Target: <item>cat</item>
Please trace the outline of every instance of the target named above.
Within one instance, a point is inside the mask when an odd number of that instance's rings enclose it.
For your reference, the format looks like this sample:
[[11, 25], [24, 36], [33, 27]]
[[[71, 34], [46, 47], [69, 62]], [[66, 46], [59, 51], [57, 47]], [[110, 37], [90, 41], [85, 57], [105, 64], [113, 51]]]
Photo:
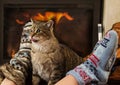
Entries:
[[[42, 79], [48, 82], [48, 85], [53, 85], [63, 77], [65, 76], [65, 73], [71, 69], [75, 68], [75, 66], [76, 66], [83, 62], [83, 58], [79, 56], [72, 50], [66, 46], [62, 44], [61, 45], [56, 37], [55, 37], [54, 33], [54, 29], [53, 24], [55, 23], [51, 20], [47, 21], [41, 21], [33, 20], [33, 26], [31, 30], [31, 40], [32, 44], [31, 45], [31, 57], [33, 69], [33, 85], [39, 85], [40, 80]], [[36, 81], [37, 80], [39, 81]]]

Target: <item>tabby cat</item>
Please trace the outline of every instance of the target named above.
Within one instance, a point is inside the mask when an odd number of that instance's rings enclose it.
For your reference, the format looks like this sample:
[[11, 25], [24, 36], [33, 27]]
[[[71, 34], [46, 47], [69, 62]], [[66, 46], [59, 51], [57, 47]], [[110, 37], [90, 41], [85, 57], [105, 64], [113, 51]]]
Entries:
[[[45, 22], [41, 21], [33, 21], [33, 24], [31, 34], [31, 43], [32, 41], [31, 48], [31, 54], [33, 69], [33, 83], [35, 79], [36, 82], [32, 84], [34, 85], [39, 85], [40, 80], [42, 79], [48, 82], [48, 85], [53, 85], [64, 76], [65, 76], [65, 74], [68, 70], [72, 69], [76, 66], [83, 62], [83, 59], [74, 52], [69, 48], [64, 45], [60, 44], [54, 34], [53, 22], [54, 21], [50, 20]], [[39, 81], [36, 81], [37, 79]]]

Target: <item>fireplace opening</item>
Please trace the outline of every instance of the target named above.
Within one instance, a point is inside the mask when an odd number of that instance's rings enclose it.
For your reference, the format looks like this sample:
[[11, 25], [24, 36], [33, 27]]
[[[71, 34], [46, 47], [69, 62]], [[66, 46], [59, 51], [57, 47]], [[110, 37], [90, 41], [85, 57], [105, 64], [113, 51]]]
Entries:
[[[58, 5], [54, 7], [54, 6], [49, 5], [49, 6], [45, 8], [43, 7], [37, 8], [31, 7], [27, 7], [21, 8], [20, 6], [14, 5], [6, 5], [4, 8], [4, 45], [4, 54], [5, 58], [10, 58], [18, 51], [20, 40], [22, 30], [22, 26], [27, 22], [34, 16], [34, 17], [37, 16], [39, 17], [41, 14], [41, 16], [45, 16], [45, 14], [49, 14], [46, 16], [51, 17], [50, 14], [57, 14], [59, 19], [59, 22], [57, 18], [55, 20], [54, 18], [55, 24], [54, 30], [55, 34], [55, 35], [61, 43], [65, 44], [69, 47], [75, 51], [82, 57], [83, 57], [91, 52], [92, 48], [92, 32], [93, 28], [92, 26], [93, 22], [92, 21], [93, 17], [93, 13], [92, 9], [86, 9], [77, 7], [73, 5], [73, 6]], [[63, 15], [65, 16], [60, 16]]]
[[59, 0], [54, 0], [50, 2], [49, 0], [42, 1], [38, 1], [34, 2], [34, 0], [29, 0], [31, 1], [27, 2], [16, 0], [11, 1], [7, 0], [5, 0], [1, 2], [0, 9], [1, 10], [0, 17], [0, 30], [1, 34], [0, 39], [0, 50], [1, 48], [0, 55], [0, 64], [1, 64], [7, 61], [12, 57], [13, 57], [16, 52], [18, 51], [20, 42], [21, 35], [23, 27], [23, 25], [29, 21], [33, 16], [41, 16], [39, 15], [45, 16], [47, 13], [60, 14], [57, 19], [52, 19], [55, 21], [54, 28], [55, 28], [54, 31], [55, 35], [58, 39], [60, 43], [62, 43], [66, 45], [72, 49], [82, 57], [84, 57], [89, 54], [92, 50], [94, 46], [97, 41], [97, 25], [101, 20], [101, 10], [100, 8], [101, 4], [100, 0], [95, 1], [93, 0], [90, 1], [86, 0], [77, 0], [75, 1], [71, 0], [67, 0], [63, 2], [57, 1]]

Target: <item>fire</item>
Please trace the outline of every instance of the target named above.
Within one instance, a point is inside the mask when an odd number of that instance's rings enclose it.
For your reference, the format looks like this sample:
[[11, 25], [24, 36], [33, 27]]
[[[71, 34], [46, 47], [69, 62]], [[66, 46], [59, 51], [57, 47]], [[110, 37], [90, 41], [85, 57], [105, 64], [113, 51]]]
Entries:
[[39, 13], [35, 16], [33, 16], [34, 21], [35, 20], [39, 20], [44, 21], [45, 19], [45, 17], [40, 13]]
[[72, 18], [68, 13], [64, 12], [65, 13], [59, 12], [45, 12], [45, 14], [43, 15], [40, 13], [39, 13], [35, 16], [32, 17], [33, 20], [37, 20], [46, 21], [51, 19], [55, 19], [56, 21], [57, 24], [61, 18], [64, 17], [69, 20], [71, 20], [69, 21], [73, 20], [73, 16]]
[[12, 59], [13, 58], [15, 54], [15, 50], [12, 50], [11, 57], [12, 55]]
[[16, 22], [19, 24], [24, 24], [24, 21], [20, 21], [19, 19], [16, 19]]
[[[30, 18], [28, 19], [32, 18], [33, 20], [37, 20], [46, 21], [51, 19], [55, 19], [56, 23], [58, 23], [62, 17], [64, 17], [69, 20], [70, 20], [70, 21], [74, 19], [74, 18], [70, 16], [67, 12], [46, 12], [43, 14], [39, 13], [34, 16], [30, 16], [29, 14], [25, 13], [22, 15], [26, 18]], [[16, 19], [16, 22], [19, 24], [24, 24], [25, 23], [24, 19], [23, 21], [18, 19]]]
[[75, 18], [73, 18], [67, 13], [62, 14], [69, 20], [70, 20], [70, 21], [74, 19]]
[[44, 16], [46, 20], [49, 20], [55, 17], [55, 13], [53, 12], [45, 12], [45, 16]]

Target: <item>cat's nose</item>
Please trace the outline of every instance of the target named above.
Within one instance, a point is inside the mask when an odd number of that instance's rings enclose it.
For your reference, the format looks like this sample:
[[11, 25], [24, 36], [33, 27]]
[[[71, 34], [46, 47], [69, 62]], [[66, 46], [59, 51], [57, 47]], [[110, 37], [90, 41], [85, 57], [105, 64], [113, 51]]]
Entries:
[[33, 37], [31, 37], [31, 41], [36, 42], [40, 41], [36, 38], [34, 37]]

